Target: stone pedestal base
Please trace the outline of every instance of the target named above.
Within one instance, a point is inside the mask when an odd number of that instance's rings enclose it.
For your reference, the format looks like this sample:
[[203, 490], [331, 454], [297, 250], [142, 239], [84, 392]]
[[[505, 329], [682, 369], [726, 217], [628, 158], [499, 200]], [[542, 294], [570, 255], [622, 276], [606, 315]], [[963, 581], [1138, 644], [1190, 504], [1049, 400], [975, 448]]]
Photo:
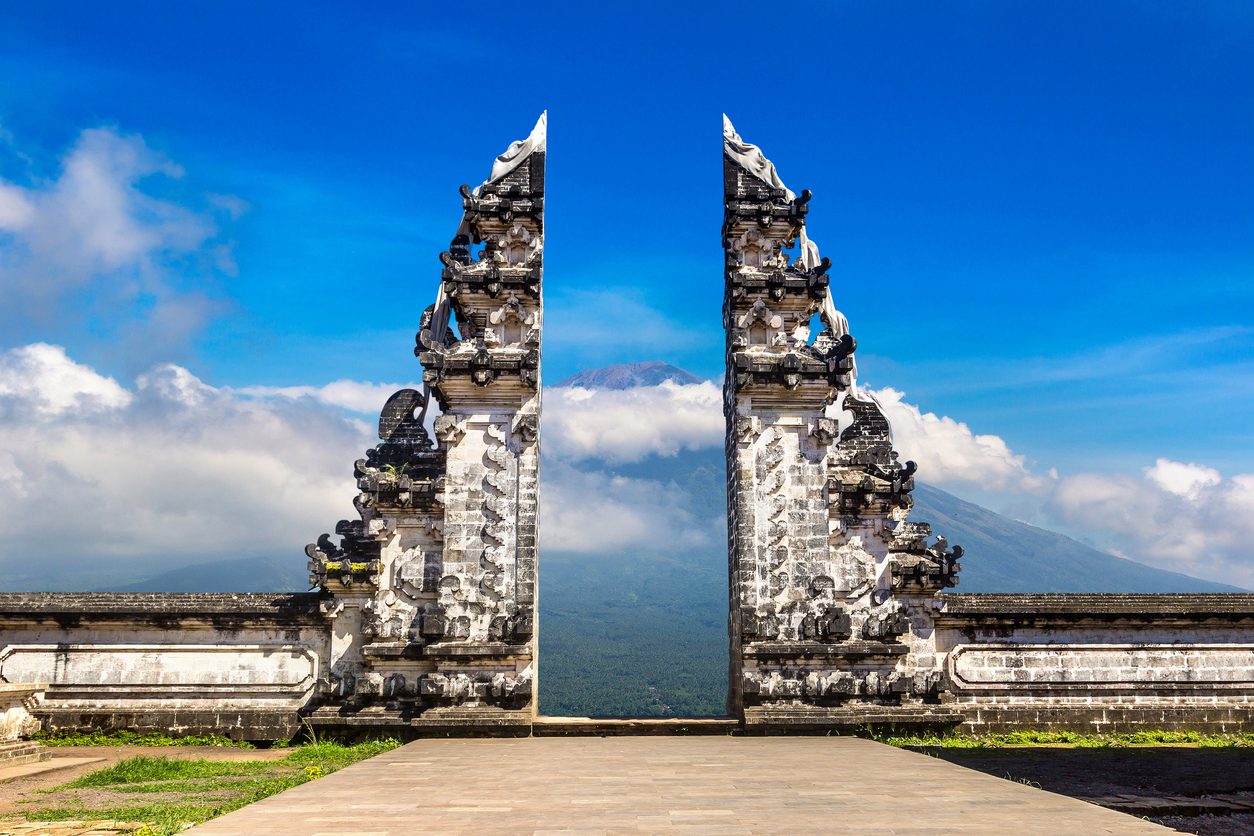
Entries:
[[8, 767], [40, 762], [49, 760], [52, 754], [41, 744], [31, 741], [14, 741], [12, 742], [0, 743], [0, 769]]
[[327, 706], [309, 713], [304, 719], [319, 735], [324, 733], [342, 737], [391, 736], [407, 739], [422, 737], [526, 737], [531, 735], [535, 717], [529, 710], [508, 710], [487, 706], [470, 706], [429, 708], [417, 714], [402, 707], [368, 706], [357, 710]]
[[746, 734], [824, 734], [829, 732], [848, 733], [857, 730], [864, 730], [869, 726], [898, 727], [925, 727], [948, 728], [955, 726], [965, 720], [962, 713], [948, 706], [932, 705], [896, 706], [865, 704], [830, 707], [796, 704], [776, 704], [745, 707], [744, 730]]

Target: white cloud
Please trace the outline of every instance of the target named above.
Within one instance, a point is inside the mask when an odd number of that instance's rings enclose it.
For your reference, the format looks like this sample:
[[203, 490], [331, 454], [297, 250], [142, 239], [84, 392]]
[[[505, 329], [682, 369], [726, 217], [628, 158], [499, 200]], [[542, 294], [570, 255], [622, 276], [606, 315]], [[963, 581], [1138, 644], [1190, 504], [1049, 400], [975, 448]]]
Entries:
[[964, 486], [986, 490], [1037, 493], [1046, 489], [1052, 480], [1031, 470], [1024, 455], [1014, 453], [1003, 439], [995, 434], [975, 434], [968, 425], [947, 416], [938, 416], [904, 400], [904, 393], [890, 388], [871, 391], [888, 417], [893, 433], [895, 447], [903, 460], [914, 460], [919, 466], [919, 478], [930, 483], [948, 486]]
[[585, 471], [561, 461], [545, 464], [542, 474], [542, 499], [540, 507], [540, 528], [543, 550], [559, 553], [614, 554], [630, 549], [642, 552], [661, 552], [715, 546], [726, 538], [723, 518], [703, 519], [689, 508], [687, 495], [675, 485], [647, 479], [628, 478], [601, 471]]
[[[129, 388], [69, 358], [60, 346], [35, 344], [0, 353], [0, 524], [6, 531], [6, 555], [39, 552], [53, 562], [87, 555], [120, 564], [138, 560], [149, 574], [187, 562], [228, 555], [288, 553], [299, 563], [303, 544], [352, 513], [351, 463], [374, 441], [365, 425], [342, 410], [375, 411], [395, 387], [341, 380], [327, 386], [223, 388], [210, 385], [178, 365], [162, 364], [139, 376]], [[557, 552], [612, 553], [647, 544], [670, 549], [717, 546], [724, 536], [721, 519], [705, 519], [689, 508], [686, 494], [672, 484], [575, 468], [558, 454], [544, 465], [543, 548]], [[713, 385], [665, 386], [633, 395], [569, 391], [573, 402], [589, 408], [600, 393], [639, 421], [705, 406], [721, 421]], [[646, 434], [615, 449], [632, 459], [644, 450], [671, 451], [718, 428], [709, 425], [674, 436]], [[566, 443], [561, 435], [569, 417], [548, 422], [545, 437], [556, 450], [588, 451], [589, 437]]]
[[0, 180], [0, 316], [11, 338], [78, 331], [84, 322], [106, 323], [149, 359], [184, 343], [220, 306], [203, 290], [215, 274], [232, 272], [230, 247], [216, 239], [219, 229], [214, 213], [228, 218], [239, 208], [204, 199], [211, 209], [201, 212], [151, 192], [157, 180], [162, 188], [184, 176], [182, 168], [149, 147], [139, 135], [123, 135], [107, 127], [82, 131], [75, 145], [63, 156], [56, 178], [22, 184]]
[[132, 395], [111, 378], [101, 376], [89, 367], [74, 362], [68, 358], [63, 348], [45, 343], [37, 343], [8, 351], [0, 365], [0, 403], [21, 404], [42, 416], [56, 416], [72, 410], [84, 413], [115, 410], [127, 406]]
[[1154, 466], [1145, 469], [1146, 478], [1168, 492], [1189, 499], [1197, 499], [1205, 489], [1220, 485], [1223, 480], [1222, 475], [1215, 469], [1191, 463], [1187, 464], [1159, 458]]
[[[614, 390], [573, 387], [550, 388], [545, 391], [544, 418], [546, 451], [571, 460], [594, 458], [613, 463], [636, 462], [650, 455], [675, 455], [678, 451], [722, 446], [724, 431], [721, 389], [711, 382], [683, 385], [668, 381], [658, 386]], [[872, 391], [892, 423], [895, 444], [904, 459], [912, 459], [920, 465], [920, 476], [932, 483], [1037, 493], [1046, 489], [1053, 478], [1033, 472], [1024, 455], [1014, 453], [1000, 436], [974, 433], [967, 424], [928, 412], [905, 401], [903, 392], [888, 388]]]
[[715, 547], [726, 538], [723, 517], [706, 518], [691, 508], [692, 497], [668, 481], [625, 477], [612, 472], [614, 465], [637, 462], [651, 455], [673, 456], [683, 449], [695, 450], [723, 445], [722, 392], [711, 382], [682, 385], [667, 380], [660, 385], [619, 390], [553, 386], [544, 392], [542, 494], [540, 509], [541, 548], [546, 552], [612, 556], [630, 550], [646, 552]]
[[241, 394], [260, 397], [310, 398], [321, 403], [360, 413], [378, 413], [391, 395], [400, 389], [408, 388], [421, 390], [421, 383], [396, 384], [363, 382], [342, 379], [320, 386], [294, 386], [284, 387], [250, 386], [238, 390]]
[[1081, 473], [1062, 478], [1048, 501], [1047, 511], [1061, 524], [1084, 530], [1109, 550], [1158, 567], [1222, 581], [1254, 589], [1254, 563], [1248, 547], [1254, 540], [1254, 473], [1225, 477], [1211, 467], [1159, 458], [1154, 466], [1145, 468], [1141, 477], [1119, 474]]
[[[659, 385], [618, 390], [572, 387], [548, 388], [545, 393], [543, 425], [546, 477], [543, 503], [545, 548], [574, 551], [574, 542], [586, 551], [614, 551], [620, 541], [648, 542], [650, 518], [669, 533], [681, 527], [675, 515], [687, 513], [684, 496], [667, 483], [642, 479], [619, 481], [610, 474], [615, 465], [638, 462], [650, 456], [672, 456], [683, 450], [721, 448], [724, 436], [721, 389], [711, 382], [683, 385], [668, 381]], [[966, 424], [920, 410], [895, 389], [874, 391], [894, 427], [894, 441], [903, 458], [919, 462], [921, 479], [949, 487], [1037, 494], [1047, 491], [1057, 474], [1038, 474], [998, 436], [974, 433]], [[614, 547], [599, 548], [601, 533]], [[560, 462], [559, 478], [552, 475], [553, 460]], [[603, 480], [593, 484], [594, 472]], [[577, 462], [581, 470], [565, 466]]]
[[[127, 386], [73, 360], [58, 346], [38, 343], [0, 352], [0, 524], [6, 532], [5, 556], [36, 554], [53, 563], [85, 557], [118, 563], [139, 562], [148, 575], [186, 562], [230, 555], [289, 554], [299, 562], [301, 546], [352, 513], [351, 464], [374, 440], [367, 424], [350, 413], [374, 412], [397, 386], [340, 380], [323, 386], [225, 388], [212, 386], [176, 364], [157, 365]], [[1046, 518], [1116, 553], [1168, 569], [1254, 588], [1248, 544], [1254, 540], [1254, 474], [1227, 476], [1206, 465], [1160, 459], [1139, 474], [1037, 474], [997, 436], [977, 435], [962, 423], [921, 411], [892, 389], [877, 393], [894, 424], [902, 455], [919, 461], [923, 480], [1040, 496]], [[614, 474], [615, 465], [722, 445], [720, 392], [711, 382], [684, 386], [671, 383], [621, 391], [554, 388], [545, 393], [542, 548], [556, 553], [619, 554], [634, 548], [719, 548], [724, 525], [671, 481]]]
[[694, 450], [722, 445], [724, 430], [721, 390], [711, 382], [682, 385], [667, 380], [660, 385], [617, 390], [571, 387], [549, 388], [544, 393], [543, 433], [546, 453], [572, 460], [594, 458], [613, 463], [636, 462], [650, 455], [672, 456], [684, 449]]
[[[682, 385], [669, 381], [657, 386], [615, 390], [572, 387], [550, 388], [545, 391], [544, 420], [546, 452], [569, 460], [596, 459], [611, 463], [637, 462], [650, 455], [671, 456], [684, 449], [695, 450], [722, 446], [724, 434], [721, 390], [713, 383]], [[922, 479], [935, 484], [1032, 493], [1046, 491], [1054, 479], [1031, 470], [1024, 455], [1014, 453], [1000, 436], [974, 433], [967, 424], [931, 413], [905, 401], [903, 393], [887, 387], [873, 392], [892, 423], [895, 445], [903, 457], [918, 462]]]
[[0, 182], [0, 230], [13, 231], [27, 227], [30, 223], [35, 211], [34, 207], [22, 189]]
[[148, 574], [203, 557], [289, 554], [300, 564], [302, 546], [352, 512], [352, 463], [372, 441], [359, 422], [348, 420], [340, 410], [309, 400], [243, 398], [200, 381], [186, 369], [172, 365], [156, 366], [128, 389], [67, 357], [59, 346], [33, 345], [0, 353], [0, 526], [6, 533], [5, 557], [34, 553], [51, 562], [87, 557], [119, 563], [138, 562]]

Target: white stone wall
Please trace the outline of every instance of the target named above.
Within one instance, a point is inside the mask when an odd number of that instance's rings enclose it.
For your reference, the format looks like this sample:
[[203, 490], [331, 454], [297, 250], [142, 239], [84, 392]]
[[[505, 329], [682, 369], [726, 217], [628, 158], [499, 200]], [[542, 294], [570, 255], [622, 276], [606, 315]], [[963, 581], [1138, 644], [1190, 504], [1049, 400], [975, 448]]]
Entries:
[[1135, 617], [1100, 612], [1095, 603], [1091, 615], [1053, 616], [1011, 612], [1002, 617], [968, 618], [941, 616], [935, 641], [947, 675], [947, 703], [961, 710], [971, 731], [991, 731], [1015, 728], [1065, 728], [1095, 731], [1128, 730], [1139, 728], [1198, 728], [1218, 731], [1254, 728], [1254, 620], [1234, 615], [1183, 617], [1177, 614], [1148, 612]]
[[140, 628], [118, 625], [87, 630], [31, 628], [5, 631], [0, 638], [0, 679], [6, 682], [45, 682], [48, 705], [97, 710], [148, 710], [213, 706], [226, 708], [299, 709], [314, 693], [329, 650], [323, 631], [305, 631], [294, 637], [291, 630], [262, 628], [237, 630]]
[[439, 583], [438, 600], [448, 622], [447, 639], [488, 642], [493, 618], [509, 615], [504, 609], [513, 603], [517, 580], [517, 561], [519, 452], [511, 442], [512, 413], [473, 413], [457, 416], [460, 431], [448, 447], [443, 572]]
[[306, 616], [303, 623], [281, 623], [240, 612], [209, 616], [178, 613], [179, 595], [168, 595], [165, 611], [109, 617], [99, 613], [47, 616], [32, 612], [24, 623], [10, 609], [0, 624], [0, 683], [40, 682], [46, 689], [38, 713], [56, 728], [90, 725], [175, 732], [214, 732], [255, 739], [286, 737], [298, 729], [298, 712], [327, 689], [332, 640], [329, 622]]

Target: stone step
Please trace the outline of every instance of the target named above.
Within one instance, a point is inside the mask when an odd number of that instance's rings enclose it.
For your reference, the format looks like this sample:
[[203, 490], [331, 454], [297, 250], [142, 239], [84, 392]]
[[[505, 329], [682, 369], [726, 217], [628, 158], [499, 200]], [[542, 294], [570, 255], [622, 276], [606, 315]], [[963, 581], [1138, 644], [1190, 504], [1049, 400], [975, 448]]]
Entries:
[[1201, 797], [1177, 796], [1143, 796], [1127, 794], [1081, 798], [1087, 802], [1137, 816], [1185, 816], [1245, 814], [1254, 813], [1254, 793], [1236, 793]]
[[630, 735], [726, 735], [739, 733], [740, 723], [735, 719], [711, 717], [691, 718], [664, 718], [642, 717], [612, 718], [600, 717], [539, 717], [533, 722], [532, 733], [536, 736], [607, 736]]
[[41, 744], [31, 741], [16, 741], [7, 743], [0, 743], [0, 767], [6, 767], [39, 762], [47, 760], [51, 757], [51, 753]]
[[[49, 759], [22, 764], [5, 763], [0, 769], [0, 784], [18, 778], [23, 778], [76, 768], [97, 763], [105, 763], [106, 758], [94, 757], [73, 757], [55, 756]], [[0, 828], [0, 836], [9, 836], [4, 830]]]

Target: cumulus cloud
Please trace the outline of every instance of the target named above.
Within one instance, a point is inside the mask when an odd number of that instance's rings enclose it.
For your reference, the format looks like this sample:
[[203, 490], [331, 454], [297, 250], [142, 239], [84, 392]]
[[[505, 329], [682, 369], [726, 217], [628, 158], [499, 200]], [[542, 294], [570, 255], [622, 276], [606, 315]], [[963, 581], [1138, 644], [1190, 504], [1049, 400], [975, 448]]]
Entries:
[[5, 556], [39, 555], [45, 561], [89, 558], [141, 566], [147, 574], [206, 557], [288, 554], [300, 562], [300, 547], [353, 511], [351, 463], [371, 441], [367, 430], [338, 409], [307, 400], [246, 398], [203, 382], [186, 369], [168, 364], [155, 367], [127, 387], [71, 359], [57, 346], [38, 344], [0, 352], [0, 526], [6, 533]]
[[[37, 343], [0, 352], [0, 525], [6, 533], [5, 558], [34, 554], [51, 563], [86, 558], [136, 567], [136, 575], [151, 575], [175, 565], [226, 556], [288, 554], [299, 562], [301, 545], [352, 512], [351, 462], [375, 439], [360, 413], [373, 413], [397, 386], [340, 380], [323, 386], [226, 388], [210, 385], [179, 365], [161, 364], [125, 384], [74, 360], [59, 346]], [[892, 389], [877, 393], [892, 421], [901, 455], [919, 461], [926, 482], [999, 488], [1042, 503], [1044, 518], [1110, 550], [1167, 569], [1254, 587], [1248, 544], [1254, 540], [1254, 474], [1225, 475], [1208, 465], [1160, 459], [1137, 474], [1037, 474], [997, 436], [977, 435], [964, 424], [920, 410]], [[722, 518], [668, 478], [648, 478], [647, 458], [722, 445], [721, 395], [714, 384], [667, 384], [619, 391], [555, 387], [545, 394], [542, 548], [553, 553], [618, 554], [638, 548], [684, 549], [719, 548], [724, 535]]]
[[542, 470], [541, 547], [546, 551], [587, 555], [616, 555], [628, 550], [660, 551], [714, 547], [726, 537], [723, 517], [704, 515], [693, 508], [693, 497], [668, 480], [621, 476], [613, 471], [616, 466], [639, 462], [651, 456], [674, 456], [683, 450], [696, 450], [722, 445], [723, 425], [720, 389], [709, 381], [687, 385], [666, 381], [658, 385], [617, 390], [576, 387], [550, 387], [544, 394], [543, 438], [545, 463]]
[[[685, 385], [667, 381], [659, 385], [618, 390], [572, 387], [546, 389], [544, 419], [547, 450], [568, 459], [596, 458], [614, 463], [635, 462], [649, 455], [674, 455], [682, 449], [696, 450], [723, 445], [722, 391], [712, 382]], [[916, 460], [930, 482], [977, 485], [988, 488], [1040, 492], [1051, 479], [1031, 470], [1024, 455], [1014, 453], [1003, 439], [993, 434], [975, 434], [967, 424], [928, 412], [904, 400], [904, 393], [887, 388], [872, 391], [892, 422], [895, 444], [904, 458]]]
[[893, 430], [894, 444], [904, 460], [914, 460], [919, 466], [919, 477], [931, 483], [954, 486], [966, 486], [988, 490], [1040, 493], [1048, 488], [1053, 479], [1030, 470], [1025, 455], [1014, 453], [1003, 439], [996, 435], [974, 433], [968, 425], [947, 416], [938, 416], [904, 400], [905, 394], [890, 387], [872, 391], [885, 411]]
[[1172, 494], [1192, 500], [1198, 499], [1206, 489], [1215, 487], [1223, 483], [1223, 478], [1219, 472], [1212, 468], [1190, 463], [1182, 463], [1160, 458], [1154, 466], [1145, 469], [1145, 477], [1160, 488]]
[[[571, 460], [596, 459], [613, 464], [639, 461], [651, 455], [673, 456], [680, 451], [722, 447], [724, 432], [721, 389], [712, 382], [683, 385], [668, 380], [660, 385], [617, 390], [574, 387], [549, 388], [545, 391], [544, 416], [546, 452]], [[1013, 452], [1002, 437], [975, 433], [967, 424], [928, 412], [906, 401], [903, 392], [888, 388], [872, 391], [892, 422], [895, 445], [903, 457], [918, 462], [921, 477], [934, 484], [1041, 494], [1052, 482], [1052, 476], [1033, 471], [1024, 455]]]
[[[721, 388], [709, 381], [687, 385], [668, 381], [658, 385], [617, 390], [576, 387], [548, 388], [545, 393], [543, 438], [546, 461], [542, 531], [546, 550], [616, 553], [628, 542], [651, 542], [659, 531], [670, 540], [687, 536], [685, 532], [708, 532], [712, 523], [690, 509], [689, 497], [667, 481], [615, 477], [615, 466], [640, 462], [651, 456], [674, 456], [681, 451], [722, 448], [724, 436]], [[974, 433], [966, 424], [927, 412], [906, 401], [900, 391], [885, 389], [874, 392], [894, 426], [895, 443], [904, 458], [918, 461], [922, 477], [934, 484], [1034, 494], [1045, 492], [1054, 479], [1032, 471], [1023, 455], [1014, 453], [1000, 436]]]
[[0, 320], [11, 337], [25, 337], [78, 330], [85, 322], [155, 359], [182, 345], [220, 306], [204, 289], [214, 276], [234, 270], [229, 246], [219, 238], [218, 217], [229, 218], [241, 208], [239, 203], [224, 204], [218, 195], [202, 212], [153, 192], [183, 177], [183, 168], [151, 148], [139, 135], [123, 135], [108, 127], [83, 131], [74, 146], [64, 155], [55, 177], [20, 183], [0, 179]]
[[408, 388], [421, 390], [422, 383], [397, 384], [364, 382], [342, 379], [318, 386], [292, 386], [286, 387], [250, 386], [239, 389], [240, 394], [256, 397], [310, 398], [321, 403], [360, 413], [378, 413], [391, 395], [400, 389]]
[[637, 462], [649, 455], [672, 456], [684, 449], [694, 450], [721, 445], [724, 431], [721, 390], [710, 382], [682, 385], [669, 380], [657, 385], [618, 390], [565, 387], [547, 389], [544, 394], [544, 437], [547, 453], [572, 460], [594, 458], [613, 463]]
[[[621, 390], [574, 387], [551, 388], [545, 391], [544, 438], [546, 459], [563, 462], [555, 474], [547, 473], [542, 513], [546, 514], [545, 547], [558, 542], [565, 551], [580, 542], [580, 549], [614, 552], [619, 536], [595, 537], [593, 531], [631, 531], [625, 538], [647, 536], [650, 518], [669, 533], [689, 525], [686, 497], [669, 483], [642, 479], [619, 480], [611, 475], [615, 466], [642, 461], [650, 456], [673, 456], [683, 450], [698, 450], [722, 447], [724, 432], [721, 389], [712, 382], [685, 385], [671, 382]], [[894, 427], [894, 441], [903, 458], [918, 461], [923, 479], [948, 487], [1041, 494], [1053, 484], [1053, 476], [1034, 472], [1023, 455], [1013, 452], [1000, 436], [974, 433], [965, 423], [919, 409], [893, 388], [874, 391]], [[601, 550], [596, 544], [611, 541], [616, 545]], [[581, 470], [565, 465], [576, 462]]]
[[38, 343], [9, 350], [0, 364], [0, 404], [10, 408], [27, 410], [41, 417], [53, 417], [72, 411], [80, 413], [107, 412], [128, 406], [133, 396], [112, 378], [101, 376], [89, 367], [70, 360], [62, 347]]
[[[346, 412], [374, 412], [397, 386], [349, 381], [302, 387], [217, 388], [176, 364], [159, 364], [126, 385], [70, 358], [62, 347], [40, 343], [0, 352], [0, 523], [7, 532], [6, 556], [39, 553], [52, 562], [88, 557], [120, 566], [137, 563], [147, 575], [185, 563], [225, 556], [289, 553], [299, 562], [301, 545], [352, 512], [351, 462], [374, 441], [366, 424]], [[600, 463], [582, 472], [561, 451], [576, 459], [592, 451], [600, 432], [610, 431], [614, 416], [602, 415], [603, 429], [565, 441], [563, 434], [579, 417], [556, 407], [546, 416], [545, 439], [554, 448], [544, 467], [543, 547], [556, 553], [612, 554], [647, 543], [664, 548], [715, 547], [724, 537], [721, 518], [707, 518], [689, 508], [689, 497], [672, 483], [615, 475]], [[718, 437], [718, 391], [710, 384], [681, 387], [668, 385], [636, 394], [607, 393], [627, 426], [644, 421], [655, 425], [660, 414], [712, 411], [714, 422], [679, 432], [647, 435], [612, 446], [623, 462]], [[589, 391], [570, 390], [569, 401], [586, 410], [599, 400]]]
[[1227, 478], [1211, 467], [1160, 458], [1140, 475], [1083, 473], [1063, 477], [1047, 501], [1047, 510], [1058, 523], [1083, 531], [1109, 550], [1163, 568], [1222, 581], [1254, 589], [1254, 564], [1248, 546], [1254, 539], [1254, 474], [1238, 474]]
[[702, 518], [689, 507], [689, 497], [674, 484], [647, 479], [629, 478], [598, 470], [580, 470], [566, 462], [546, 463], [543, 475], [540, 527], [543, 550], [557, 553], [614, 554], [630, 549], [661, 551], [709, 547], [726, 539], [723, 518]]

